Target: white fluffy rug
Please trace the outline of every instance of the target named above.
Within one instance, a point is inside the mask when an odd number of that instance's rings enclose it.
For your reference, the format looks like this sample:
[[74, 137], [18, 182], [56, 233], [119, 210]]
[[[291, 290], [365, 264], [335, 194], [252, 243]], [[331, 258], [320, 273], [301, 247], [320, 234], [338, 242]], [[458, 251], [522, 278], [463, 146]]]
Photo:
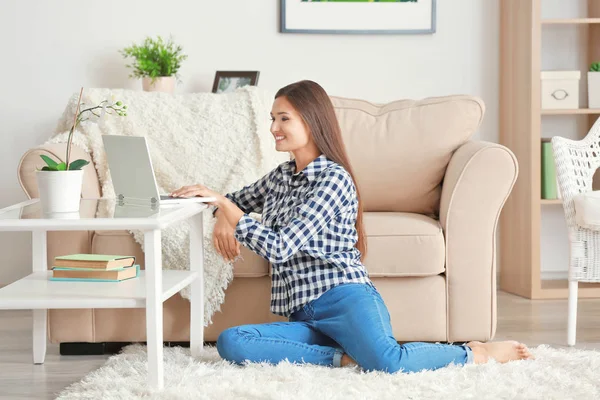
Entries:
[[531, 349], [537, 360], [503, 364], [492, 362], [484, 365], [452, 366], [439, 370], [408, 374], [365, 373], [356, 368], [332, 368], [283, 362], [275, 366], [264, 363], [239, 366], [223, 361], [214, 347], [206, 347], [204, 355], [199, 359], [192, 359], [187, 348], [165, 348], [165, 389], [159, 392], [148, 389], [146, 383], [146, 348], [137, 344], [125, 348], [121, 354], [111, 357], [105, 365], [63, 391], [57, 399], [170, 399], [350, 399], [576, 399], [600, 399], [600, 352], [594, 351], [554, 349], [546, 346]]

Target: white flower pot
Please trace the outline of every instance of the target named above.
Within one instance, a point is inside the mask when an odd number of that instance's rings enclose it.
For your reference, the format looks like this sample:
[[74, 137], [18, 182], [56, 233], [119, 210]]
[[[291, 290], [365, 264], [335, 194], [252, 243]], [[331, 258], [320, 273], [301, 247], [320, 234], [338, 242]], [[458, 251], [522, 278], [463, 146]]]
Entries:
[[174, 75], [169, 77], [160, 77], [156, 79], [154, 83], [152, 83], [152, 78], [146, 77], [143, 78], [142, 81], [143, 90], [150, 92], [161, 92], [173, 94], [175, 87], [175, 79]]
[[596, 109], [600, 108], [600, 72], [596, 72], [588, 71], [588, 108], [592, 109]]
[[84, 170], [74, 170], [72, 171], [37, 171], [36, 174], [40, 200], [43, 212], [47, 213], [64, 212], [79, 212], [81, 196]]

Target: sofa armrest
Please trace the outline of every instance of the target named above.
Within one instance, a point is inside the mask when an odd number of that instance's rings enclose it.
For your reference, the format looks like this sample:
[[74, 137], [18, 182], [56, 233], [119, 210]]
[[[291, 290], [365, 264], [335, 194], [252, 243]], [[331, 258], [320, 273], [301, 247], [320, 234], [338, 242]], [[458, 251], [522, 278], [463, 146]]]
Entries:
[[515, 183], [518, 173], [518, 165], [515, 155], [507, 148], [498, 144], [476, 141], [470, 141], [459, 148], [453, 155], [449, 163], [443, 182], [440, 209], [440, 220], [446, 241], [447, 335], [449, 341], [488, 340], [494, 338], [496, 327], [496, 231], [500, 213]]
[[[28, 150], [22, 157], [17, 167], [18, 181], [29, 199], [39, 197], [35, 170], [46, 165], [39, 155], [48, 155], [54, 159], [63, 161], [66, 154], [66, 142], [57, 144], [49, 144]], [[48, 233], [47, 239], [48, 259], [48, 267], [51, 268], [55, 256], [76, 253], [91, 253], [91, 238], [94, 231], [57, 231]], [[76, 145], [71, 145], [73, 160], [84, 159], [91, 163], [84, 168], [82, 198], [97, 198], [101, 196], [100, 185], [96, 171], [89, 154]]]

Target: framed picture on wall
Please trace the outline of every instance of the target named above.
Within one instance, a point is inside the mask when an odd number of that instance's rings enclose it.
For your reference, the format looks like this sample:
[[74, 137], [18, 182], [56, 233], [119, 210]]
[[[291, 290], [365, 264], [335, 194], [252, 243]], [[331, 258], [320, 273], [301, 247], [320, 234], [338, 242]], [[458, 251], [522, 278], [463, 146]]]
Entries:
[[281, 32], [286, 33], [385, 34], [430, 34], [435, 33], [436, 9], [436, 0], [280, 0], [281, 12], [280, 16]]
[[217, 71], [214, 80], [212, 92], [215, 93], [222, 93], [233, 92], [238, 88], [250, 85], [251, 86], [257, 86], [259, 75], [259, 71]]

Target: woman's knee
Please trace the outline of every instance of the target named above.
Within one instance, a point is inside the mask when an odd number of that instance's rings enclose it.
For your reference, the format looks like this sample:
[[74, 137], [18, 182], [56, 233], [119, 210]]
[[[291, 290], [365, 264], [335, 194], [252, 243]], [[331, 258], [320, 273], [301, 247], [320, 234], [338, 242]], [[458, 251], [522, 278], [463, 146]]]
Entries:
[[216, 346], [219, 354], [225, 360], [239, 364], [242, 364], [247, 358], [247, 341], [243, 339], [254, 336], [257, 336], [257, 330], [250, 325], [243, 326], [232, 327], [222, 331], [217, 340]]
[[233, 327], [222, 331], [217, 340], [216, 344], [217, 350], [220, 356], [225, 360], [239, 364], [243, 361], [242, 356], [240, 349], [241, 344], [240, 341], [240, 336], [237, 327]]

